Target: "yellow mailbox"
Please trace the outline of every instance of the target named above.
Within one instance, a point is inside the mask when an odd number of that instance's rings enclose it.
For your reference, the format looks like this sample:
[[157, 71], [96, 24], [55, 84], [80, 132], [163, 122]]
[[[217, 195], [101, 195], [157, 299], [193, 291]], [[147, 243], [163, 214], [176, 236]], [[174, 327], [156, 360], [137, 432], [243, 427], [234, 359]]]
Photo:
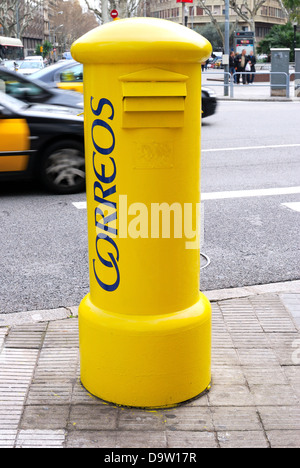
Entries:
[[210, 386], [211, 310], [209, 302], [199, 290], [200, 262], [199, 238], [200, 222], [196, 214], [200, 200], [201, 63], [211, 55], [211, 46], [201, 35], [170, 21], [146, 18], [132, 18], [108, 23], [89, 32], [74, 43], [71, 50], [72, 56], [84, 65], [84, 97], [90, 291], [80, 304], [79, 317], [81, 380], [86, 389], [95, 396], [114, 403], [137, 407], [169, 407], [190, 399], [204, 392]]

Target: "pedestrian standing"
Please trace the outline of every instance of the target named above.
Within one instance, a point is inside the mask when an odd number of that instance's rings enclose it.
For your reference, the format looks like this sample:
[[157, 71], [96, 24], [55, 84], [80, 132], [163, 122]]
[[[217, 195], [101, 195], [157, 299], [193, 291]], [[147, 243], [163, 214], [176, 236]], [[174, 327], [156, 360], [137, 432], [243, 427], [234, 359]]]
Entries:
[[248, 82], [249, 84], [253, 84], [255, 78], [256, 66], [255, 68], [256, 62], [256, 58], [253, 52], [254, 51], [251, 51], [249, 56], [248, 57], [248, 63], [250, 66], [250, 68], [251, 74], [246, 76], [248, 77], [249, 76]]
[[241, 83], [240, 82], [240, 73], [244, 73], [242, 75], [242, 77], [243, 84], [246, 84], [246, 80], [245, 69], [248, 59], [246, 53], [246, 49], [242, 49], [242, 54], [238, 55], [236, 60], [237, 66], [237, 84]]
[[[231, 75], [231, 78], [235, 72], [235, 55], [233, 51], [230, 53], [229, 60], [229, 71]], [[235, 75], [234, 77], [234, 82], [235, 80]]]

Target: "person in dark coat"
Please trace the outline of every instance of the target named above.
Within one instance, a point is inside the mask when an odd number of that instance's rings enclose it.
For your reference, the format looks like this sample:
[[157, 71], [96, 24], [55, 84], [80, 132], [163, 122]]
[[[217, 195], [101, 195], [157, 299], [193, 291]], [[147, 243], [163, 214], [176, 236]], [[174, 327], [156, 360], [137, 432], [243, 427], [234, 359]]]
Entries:
[[[245, 68], [248, 60], [248, 58], [246, 54], [246, 49], [242, 49], [242, 54], [237, 55], [236, 60], [237, 70], [237, 74], [236, 76], [237, 80], [237, 84], [241, 83], [240, 82], [240, 74], [238, 73], [245, 72]], [[244, 74], [243, 73], [242, 78], [243, 84], [246, 84], [246, 75]]]
[[[235, 53], [233, 51], [230, 53], [229, 60], [229, 72], [231, 75], [231, 76], [235, 73], [236, 69], [235, 58]], [[236, 76], [234, 76], [234, 82], [236, 82]]]
[[255, 77], [254, 73], [256, 72], [255, 63], [256, 65], [256, 58], [253, 52], [254, 51], [251, 51], [249, 56], [248, 57], [248, 63], [250, 66], [250, 68], [251, 74], [247, 75], [247, 78], [248, 84], [253, 84]]

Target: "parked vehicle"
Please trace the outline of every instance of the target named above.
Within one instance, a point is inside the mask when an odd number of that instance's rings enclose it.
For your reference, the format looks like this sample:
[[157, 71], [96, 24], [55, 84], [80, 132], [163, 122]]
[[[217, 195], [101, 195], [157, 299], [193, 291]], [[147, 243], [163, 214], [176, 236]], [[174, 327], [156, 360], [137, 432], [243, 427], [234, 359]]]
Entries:
[[24, 48], [21, 40], [20, 39], [1, 36], [0, 37], [0, 60], [5, 60], [3, 59], [12, 60], [23, 60], [24, 58]]
[[28, 104], [0, 92], [0, 180], [8, 180], [17, 181], [21, 179], [28, 179], [37, 178], [45, 188], [54, 193], [63, 194], [69, 194], [83, 191], [85, 187], [85, 170], [83, 118], [76, 115], [78, 110], [72, 108], [45, 104]]
[[43, 62], [40, 61], [24, 60], [20, 65], [18, 68], [18, 72], [24, 75], [30, 75], [44, 68], [44, 66]]
[[16, 61], [18, 60], [4, 60], [1, 62], [0, 60], [0, 66], [3, 67], [7, 68], [9, 70], [17, 71], [19, 67], [22, 62], [22, 60]]
[[37, 61], [44, 62], [44, 60], [42, 56], [29, 56], [25, 57], [25, 60], [28, 61], [28, 60], [31, 61]]

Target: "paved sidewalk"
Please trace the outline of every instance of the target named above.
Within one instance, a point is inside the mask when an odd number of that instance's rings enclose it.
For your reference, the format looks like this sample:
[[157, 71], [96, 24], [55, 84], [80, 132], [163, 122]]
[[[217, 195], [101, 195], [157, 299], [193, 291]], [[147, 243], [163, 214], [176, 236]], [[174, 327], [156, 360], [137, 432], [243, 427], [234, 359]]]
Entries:
[[35, 311], [0, 316], [0, 448], [40, 447], [83, 448], [166, 448], [172, 450], [177, 448], [300, 447], [300, 281], [275, 285], [241, 288], [237, 290], [213, 291], [206, 293], [212, 302], [213, 316], [212, 373], [212, 389], [204, 396], [172, 409], [150, 410], [127, 408], [107, 403], [92, 396], [80, 384], [77, 307], [63, 308], [52, 311]]

